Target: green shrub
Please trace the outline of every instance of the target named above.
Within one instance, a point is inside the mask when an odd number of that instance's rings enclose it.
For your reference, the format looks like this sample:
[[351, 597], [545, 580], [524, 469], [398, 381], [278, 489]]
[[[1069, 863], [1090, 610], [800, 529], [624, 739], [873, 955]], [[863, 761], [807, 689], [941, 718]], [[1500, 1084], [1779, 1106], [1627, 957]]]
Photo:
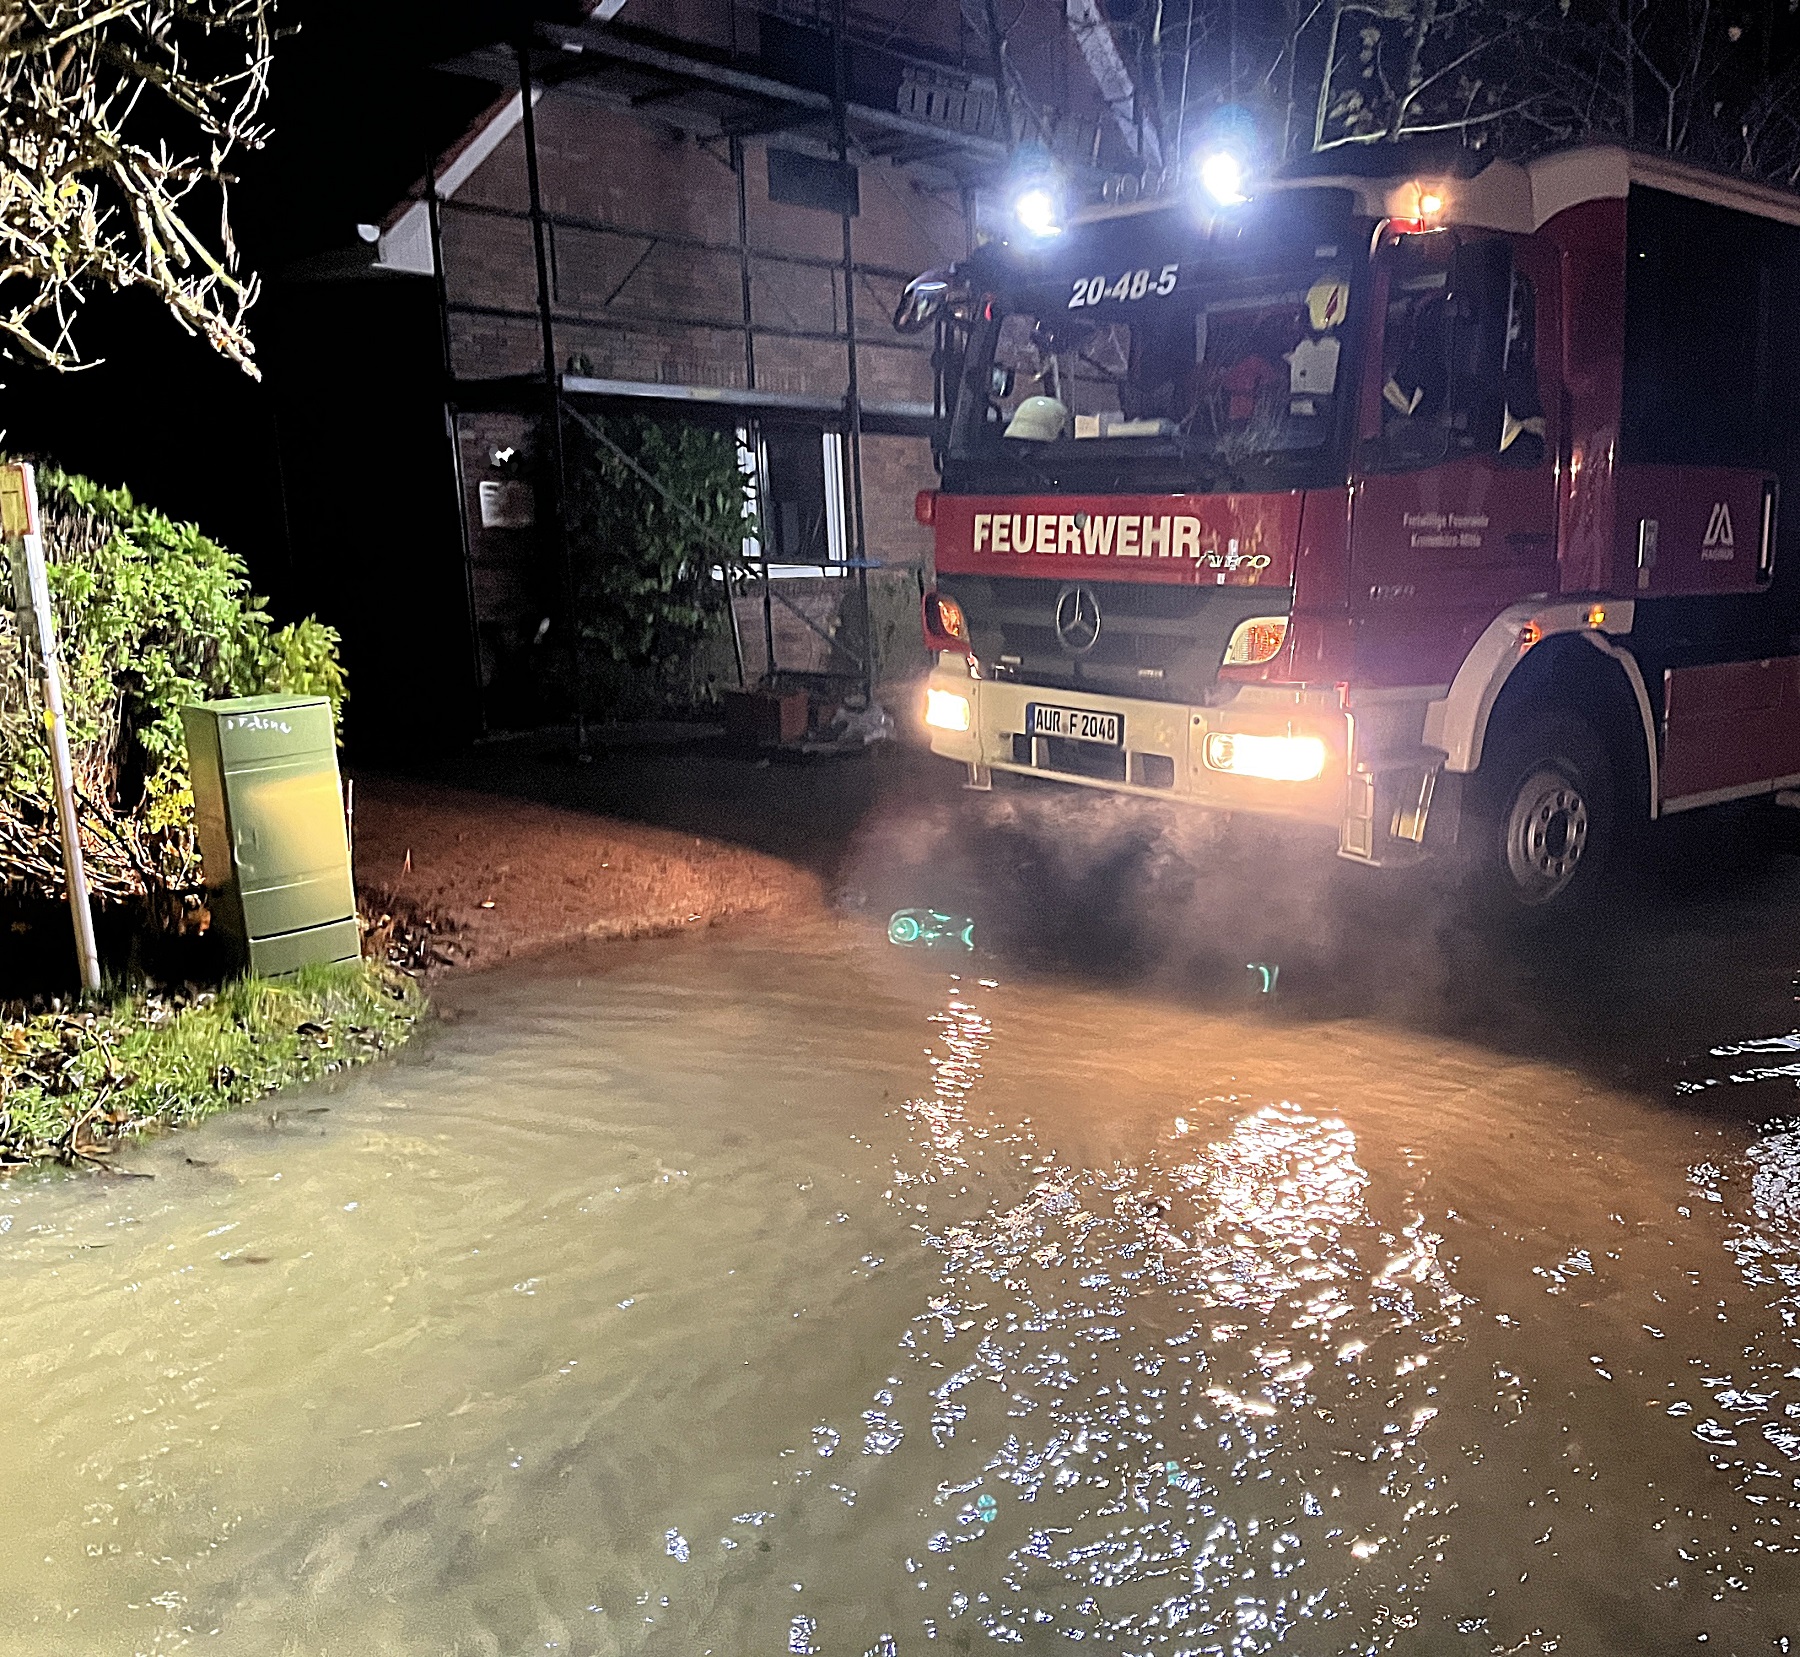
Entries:
[[[616, 716], [689, 701], [697, 688], [689, 682], [696, 646], [727, 622], [722, 585], [711, 574], [717, 564], [737, 558], [744, 538], [757, 532], [756, 519], [747, 513], [746, 479], [739, 469], [735, 439], [727, 431], [634, 415], [571, 418], [567, 430], [567, 529], [576, 585], [583, 686], [588, 705]], [[593, 434], [603, 431], [636, 465], [630, 464]]]
[[[69, 729], [89, 876], [98, 897], [115, 901], [146, 897], [169, 914], [197, 895], [200, 878], [180, 708], [193, 701], [270, 692], [326, 695], [339, 710], [347, 690], [334, 631], [312, 620], [278, 628], [250, 589], [245, 565], [197, 529], [139, 504], [126, 492], [43, 467], [37, 472], [48, 574], [62, 650]], [[10, 609], [0, 609], [0, 893], [54, 897], [64, 890], [47, 740]]]

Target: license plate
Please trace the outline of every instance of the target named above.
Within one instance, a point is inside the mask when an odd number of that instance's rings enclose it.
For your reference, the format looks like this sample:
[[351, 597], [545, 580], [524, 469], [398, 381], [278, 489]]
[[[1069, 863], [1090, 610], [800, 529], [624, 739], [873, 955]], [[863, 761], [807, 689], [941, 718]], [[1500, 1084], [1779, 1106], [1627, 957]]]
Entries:
[[1046, 736], [1118, 747], [1123, 743], [1123, 720], [1119, 714], [1042, 704], [1028, 704], [1026, 711], [1026, 735]]

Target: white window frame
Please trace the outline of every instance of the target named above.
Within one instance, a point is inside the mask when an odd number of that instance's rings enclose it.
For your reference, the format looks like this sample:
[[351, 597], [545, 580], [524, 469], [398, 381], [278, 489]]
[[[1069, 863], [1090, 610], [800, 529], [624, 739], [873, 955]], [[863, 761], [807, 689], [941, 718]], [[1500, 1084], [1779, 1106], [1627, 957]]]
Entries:
[[[821, 433], [824, 486], [824, 522], [828, 565], [771, 563], [766, 571], [770, 579], [807, 578], [841, 578], [851, 573], [846, 564], [850, 557], [844, 433], [827, 429]], [[759, 513], [770, 497], [767, 446], [759, 423], [752, 421], [736, 428], [738, 468], [745, 478], [746, 514]], [[743, 556], [753, 564], [762, 556], [761, 539], [748, 533], [742, 539]]]

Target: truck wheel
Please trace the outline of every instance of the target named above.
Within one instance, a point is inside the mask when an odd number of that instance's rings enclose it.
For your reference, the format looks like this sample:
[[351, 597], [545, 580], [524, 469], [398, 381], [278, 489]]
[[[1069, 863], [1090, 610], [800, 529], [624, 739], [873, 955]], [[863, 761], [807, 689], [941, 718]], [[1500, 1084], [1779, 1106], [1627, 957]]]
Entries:
[[1560, 913], [1586, 905], [1604, 888], [1618, 820], [1616, 776], [1603, 743], [1586, 722], [1564, 714], [1534, 717], [1502, 736], [1482, 765], [1475, 822], [1473, 877], [1489, 899], [1510, 912]]

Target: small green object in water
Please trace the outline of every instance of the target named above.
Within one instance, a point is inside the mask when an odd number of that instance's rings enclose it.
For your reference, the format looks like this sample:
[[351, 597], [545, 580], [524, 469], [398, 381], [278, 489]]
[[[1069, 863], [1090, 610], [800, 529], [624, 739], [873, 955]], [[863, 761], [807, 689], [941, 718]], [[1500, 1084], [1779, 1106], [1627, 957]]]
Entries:
[[975, 1506], [978, 1519], [984, 1523], [992, 1522], [997, 1513], [997, 1502], [991, 1494], [983, 1493], [977, 1500]]
[[974, 918], [956, 916], [929, 909], [903, 909], [892, 914], [888, 926], [888, 938], [891, 943], [903, 947], [947, 947], [974, 950]]

